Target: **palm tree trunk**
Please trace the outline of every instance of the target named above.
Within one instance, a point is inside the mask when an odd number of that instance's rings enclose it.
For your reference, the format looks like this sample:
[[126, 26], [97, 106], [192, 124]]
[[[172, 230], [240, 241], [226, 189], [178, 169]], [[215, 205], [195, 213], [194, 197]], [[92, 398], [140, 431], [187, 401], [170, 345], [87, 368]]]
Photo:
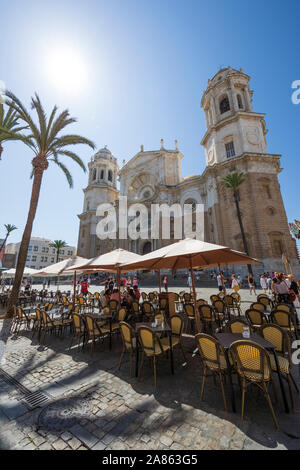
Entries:
[[12, 317], [12, 307], [17, 304], [20, 289], [27, 257], [28, 248], [30, 241], [34, 219], [35, 217], [38, 203], [43, 173], [47, 169], [48, 165], [47, 159], [44, 157], [38, 156], [33, 159], [32, 163], [34, 168], [34, 177], [33, 181], [30, 205], [26, 225], [24, 230], [19, 252], [14, 283], [8, 302], [6, 317]]
[[56, 263], [58, 263], [59, 257], [59, 250], [57, 247], [57, 252]]
[[[244, 249], [245, 253], [249, 256], [249, 253], [248, 246], [244, 230], [241, 214], [239, 204], [238, 198], [237, 194], [234, 194], [235, 204], [236, 204], [237, 214], [241, 232]], [[251, 265], [247, 265], [249, 274], [253, 274]]]
[[0, 142], [0, 159], [1, 161], [2, 157], [3, 148]]
[[5, 238], [0, 248], [0, 254], [3, 248], [6, 244], [6, 243], [9, 233], [7, 233]]

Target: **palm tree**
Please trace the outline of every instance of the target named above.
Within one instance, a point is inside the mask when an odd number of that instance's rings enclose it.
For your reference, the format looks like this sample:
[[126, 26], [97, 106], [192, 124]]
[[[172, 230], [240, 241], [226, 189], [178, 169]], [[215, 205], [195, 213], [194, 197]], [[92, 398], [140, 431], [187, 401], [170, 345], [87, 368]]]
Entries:
[[17, 227], [11, 224], [5, 224], [6, 231], [6, 235], [4, 240], [3, 241], [1, 246], [0, 247], [0, 254], [6, 243], [7, 239], [11, 232], [17, 229]]
[[[223, 186], [232, 190], [236, 207], [238, 220], [239, 222], [244, 249], [245, 253], [249, 256], [248, 246], [244, 230], [242, 218], [239, 203], [240, 200], [239, 195], [239, 188], [244, 181], [245, 181], [245, 177], [244, 173], [231, 173], [226, 176], [222, 181]], [[248, 272], [252, 274], [252, 269], [251, 265], [247, 265], [248, 267]]]
[[2, 143], [6, 141], [11, 141], [25, 138], [19, 133], [28, 126], [19, 126], [19, 122], [18, 120], [17, 113], [11, 106], [5, 114], [4, 106], [0, 102], [0, 129], [1, 127], [0, 134], [0, 161], [2, 156], [3, 148]]
[[48, 246], [58, 249], [57, 250], [57, 254], [56, 263], [57, 263], [59, 259], [60, 249], [68, 245], [67, 244], [65, 241], [59, 240], [54, 240], [55, 241]]
[[58, 107], [54, 106], [48, 120], [39, 97], [36, 93], [31, 99], [31, 108], [36, 112], [38, 119], [38, 124], [35, 123], [30, 114], [20, 100], [11, 92], [8, 91], [5, 94], [7, 98], [6, 103], [16, 111], [17, 117], [27, 125], [30, 131], [30, 135], [21, 140], [34, 152], [34, 157], [32, 161], [32, 174], [33, 180], [30, 204], [26, 225], [24, 230], [19, 252], [14, 283], [8, 303], [6, 315], [11, 317], [12, 311], [12, 307], [17, 302], [23, 274], [26, 262], [27, 254], [38, 203], [43, 175], [49, 165], [49, 161], [53, 162], [64, 172], [70, 187], [73, 187], [73, 182], [72, 175], [64, 164], [60, 161], [59, 157], [68, 157], [74, 161], [86, 172], [86, 168], [80, 157], [70, 149], [69, 151], [69, 146], [79, 144], [85, 144], [94, 149], [94, 143], [84, 137], [77, 135], [60, 135], [61, 131], [77, 120], [69, 116], [68, 109], [56, 116]]

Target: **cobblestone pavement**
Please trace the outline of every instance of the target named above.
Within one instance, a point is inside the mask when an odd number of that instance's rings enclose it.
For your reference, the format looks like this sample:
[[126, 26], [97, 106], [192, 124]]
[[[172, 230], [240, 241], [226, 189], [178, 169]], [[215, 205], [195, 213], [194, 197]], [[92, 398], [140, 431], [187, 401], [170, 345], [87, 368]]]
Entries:
[[[109, 351], [107, 342], [97, 345], [92, 358], [89, 349], [78, 351], [76, 346], [69, 351], [70, 337], [62, 338], [48, 334], [42, 347], [29, 330], [22, 330], [18, 337], [11, 335], [6, 344], [0, 367], [0, 449], [78, 450], [95, 449], [117, 450], [158, 449], [184, 450], [205, 449], [300, 449], [300, 431], [299, 422], [300, 398], [295, 393], [296, 411], [289, 414], [284, 413], [279, 386], [277, 381], [278, 401], [275, 407], [281, 431], [276, 432], [263, 396], [257, 390], [249, 391], [246, 401], [246, 415], [244, 423], [240, 418], [240, 406], [239, 389], [234, 378], [237, 401], [237, 413], [225, 412], [219, 385], [215, 386], [212, 378], [207, 381], [204, 401], [200, 402], [200, 390], [202, 378], [202, 367], [198, 356], [192, 357], [195, 342], [191, 336], [184, 336], [184, 346], [187, 356], [187, 364], [182, 364], [183, 360], [180, 349], [174, 353], [175, 375], [171, 375], [167, 358], [160, 358], [158, 366], [158, 387], [154, 388], [151, 364], [146, 362], [143, 370], [141, 382], [129, 375], [129, 357], [125, 359], [119, 372], [118, 367], [121, 349], [121, 339], [116, 335], [113, 340], [113, 349]], [[47, 400], [43, 405], [32, 409], [25, 399], [29, 392], [42, 392]], [[300, 386], [299, 372], [295, 369], [294, 376]], [[230, 395], [227, 387], [226, 393], [230, 410]], [[0, 330], [4, 327], [1, 320]], [[210, 295], [208, 288], [205, 293]]]

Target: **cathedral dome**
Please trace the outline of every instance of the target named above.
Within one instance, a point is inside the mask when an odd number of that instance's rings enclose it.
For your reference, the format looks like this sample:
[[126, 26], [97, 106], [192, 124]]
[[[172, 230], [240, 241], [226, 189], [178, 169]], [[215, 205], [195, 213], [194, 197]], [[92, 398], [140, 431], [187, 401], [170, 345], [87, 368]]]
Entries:
[[109, 150], [106, 145], [105, 147], [99, 150], [95, 155], [95, 159], [101, 158], [105, 158], [110, 159], [112, 156], [112, 154], [110, 150]]

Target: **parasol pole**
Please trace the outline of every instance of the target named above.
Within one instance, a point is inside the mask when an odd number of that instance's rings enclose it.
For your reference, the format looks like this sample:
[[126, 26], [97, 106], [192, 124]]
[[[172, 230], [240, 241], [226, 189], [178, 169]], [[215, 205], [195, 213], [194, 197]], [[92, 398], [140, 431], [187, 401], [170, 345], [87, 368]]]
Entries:
[[120, 267], [117, 267], [117, 279], [118, 295], [118, 307], [120, 310], [120, 299], [121, 295], [120, 288]]
[[199, 312], [197, 308], [197, 303], [195, 285], [194, 270], [193, 270], [191, 257], [189, 257], [190, 265], [190, 269], [192, 280], [192, 286], [194, 302], [195, 315], [198, 332], [201, 332], [201, 326], [200, 321]]
[[73, 307], [75, 306], [76, 290], [76, 270], [74, 270], [73, 281]]
[[159, 284], [159, 293], [161, 293], [161, 280], [160, 269], [158, 270]]

